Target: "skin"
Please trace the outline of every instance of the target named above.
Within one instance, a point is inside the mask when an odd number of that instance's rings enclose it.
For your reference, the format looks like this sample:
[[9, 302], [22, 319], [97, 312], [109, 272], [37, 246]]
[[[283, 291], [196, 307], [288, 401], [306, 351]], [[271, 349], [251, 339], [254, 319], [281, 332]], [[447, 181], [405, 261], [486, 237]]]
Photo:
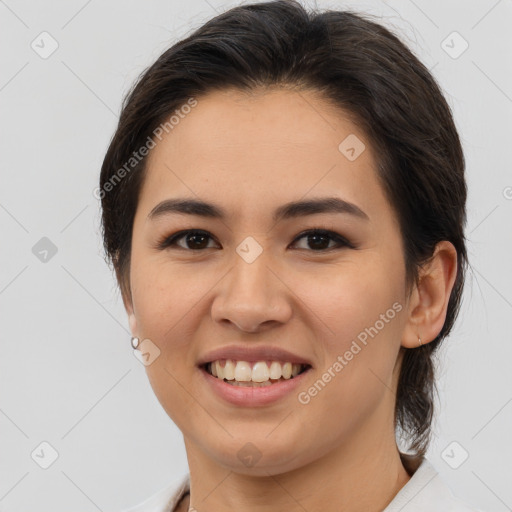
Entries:
[[[130, 275], [131, 296], [123, 296], [133, 335], [153, 341], [161, 353], [146, 369], [150, 383], [163, 408], [183, 433], [190, 471], [191, 493], [180, 504], [179, 511], [192, 506], [199, 511], [297, 511], [310, 510], [363, 512], [383, 510], [410, 478], [401, 461], [395, 439], [393, 416], [398, 373], [403, 352], [433, 340], [444, 325], [449, 297], [456, 275], [457, 253], [450, 242], [439, 243], [431, 263], [422, 270], [420, 284], [408, 295], [399, 224], [376, 176], [376, 157], [364, 133], [340, 111], [335, 111], [314, 92], [271, 89], [249, 95], [233, 90], [218, 91], [198, 98], [198, 104], [149, 154], [148, 167], [134, 221]], [[275, 344], [310, 359], [314, 367], [301, 390], [306, 390], [343, 354], [362, 331], [376, 322], [397, 301], [403, 308], [307, 405], [299, 403], [295, 392], [265, 407], [237, 407], [222, 400], [204, 382], [195, 364], [200, 356], [211, 349], [232, 344]], [[272, 223], [272, 211], [288, 201], [334, 195], [356, 204], [369, 216], [368, 222], [346, 214], [324, 213]], [[147, 221], [148, 213], [163, 199], [191, 196], [223, 206], [230, 214], [225, 221], [185, 215], [171, 215]], [[155, 249], [156, 243], [162, 238], [184, 229], [201, 229], [211, 234], [199, 250], [182, 237], [177, 248]], [[356, 248], [338, 247], [334, 240], [322, 239], [328, 248], [319, 250], [307, 237], [295, 240], [304, 229], [327, 228], [347, 238]], [[355, 134], [367, 147], [355, 161], [349, 161], [337, 147], [350, 134]], [[250, 265], [235, 250], [248, 235], [256, 238], [264, 252]], [[254, 466], [246, 467], [236, 454], [248, 441], [254, 444], [262, 456]]]

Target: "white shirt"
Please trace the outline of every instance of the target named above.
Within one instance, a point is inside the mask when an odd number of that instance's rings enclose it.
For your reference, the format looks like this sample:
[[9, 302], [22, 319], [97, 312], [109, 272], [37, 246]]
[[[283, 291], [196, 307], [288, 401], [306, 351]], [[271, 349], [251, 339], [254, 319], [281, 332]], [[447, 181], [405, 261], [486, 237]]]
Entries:
[[[484, 512], [479, 509], [470, 507], [452, 493], [450, 489], [442, 479], [437, 471], [425, 457], [410, 479], [400, 490], [392, 501], [382, 512]], [[174, 512], [176, 506], [184, 495], [188, 493], [190, 488], [189, 475], [187, 473], [178, 483], [174, 483], [162, 489], [148, 499], [136, 506], [128, 509], [123, 512]]]

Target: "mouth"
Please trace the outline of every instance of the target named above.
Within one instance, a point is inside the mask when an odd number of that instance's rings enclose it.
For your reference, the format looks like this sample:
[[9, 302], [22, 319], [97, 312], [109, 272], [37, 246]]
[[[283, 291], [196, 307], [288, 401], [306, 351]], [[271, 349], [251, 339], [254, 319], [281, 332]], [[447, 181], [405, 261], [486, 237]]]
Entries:
[[232, 386], [258, 388], [278, 385], [283, 382], [294, 379], [303, 374], [312, 368], [310, 364], [302, 364], [283, 361], [269, 361], [271, 360], [251, 362], [226, 359], [220, 359], [201, 364], [200, 368], [206, 373], [220, 381]]

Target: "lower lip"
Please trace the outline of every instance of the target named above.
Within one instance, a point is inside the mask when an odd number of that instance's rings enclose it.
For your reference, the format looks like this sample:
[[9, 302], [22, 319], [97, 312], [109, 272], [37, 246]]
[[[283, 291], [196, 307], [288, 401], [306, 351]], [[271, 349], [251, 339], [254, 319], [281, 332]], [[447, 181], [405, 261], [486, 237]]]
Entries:
[[208, 385], [210, 385], [214, 392], [226, 401], [238, 406], [243, 406], [250, 407], [267, 405], [280, 399], [290, 394], [299, 387], [311, 370], [311, 367], [292, 378], [274, 383], [269, 386], [260, 387], [236, 386], [230, 384], [208, 373], [202, 366], [199, 370]]

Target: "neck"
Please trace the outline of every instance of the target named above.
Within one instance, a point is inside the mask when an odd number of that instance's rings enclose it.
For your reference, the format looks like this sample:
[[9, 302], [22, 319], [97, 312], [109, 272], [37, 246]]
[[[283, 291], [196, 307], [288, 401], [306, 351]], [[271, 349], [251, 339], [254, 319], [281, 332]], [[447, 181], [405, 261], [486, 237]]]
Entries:
[[[289, 512], [309, 510], [321, 510], [325, 512], [358, 512], [381, 511], [390, 503], [399, 491], [408, 481], [421, 460], [402, 459], [393, 436], [392, 442], [385, 444], [380, 437], [370, 444], [367, 432], [362, 431], [358, 433], [359, 440], [354, 439], [308, 464], [286, 472], [272, 474], [272, 468], [268, 469], [267, 477], [237, 473], [217, 464], [195, 449], [185, 437], [190, 473], [190, 504], [199, 512], [205, 512], [236, 509], [241, 512], [263, 512], [270, 508], [277, 512]], [[188, 509], [189, 503], [188, 496], [184, 504]], [[360, 440], [366, 448], [361, 450]]]

